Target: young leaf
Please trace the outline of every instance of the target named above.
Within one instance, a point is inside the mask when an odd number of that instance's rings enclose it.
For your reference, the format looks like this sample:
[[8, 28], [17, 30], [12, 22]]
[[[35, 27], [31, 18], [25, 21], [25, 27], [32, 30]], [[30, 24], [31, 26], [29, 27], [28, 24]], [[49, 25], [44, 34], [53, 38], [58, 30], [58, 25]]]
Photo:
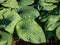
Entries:
[[46, 41], [44, 33], [42, 29], [34, 20], [27, 19], [25, 20], [21, 20], [21, 21], [17, 23], [16, 28], [17, 33], [21, 40], [22, 38], [24, 41], [28, 41], [29, 42], [39, 44], [37, 43], [42, 43]]

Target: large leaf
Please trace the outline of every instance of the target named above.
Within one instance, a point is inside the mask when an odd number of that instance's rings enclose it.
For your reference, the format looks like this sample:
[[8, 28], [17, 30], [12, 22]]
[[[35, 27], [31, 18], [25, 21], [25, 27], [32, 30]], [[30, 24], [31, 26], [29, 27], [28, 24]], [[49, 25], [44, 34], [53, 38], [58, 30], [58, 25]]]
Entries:
[[58, 38], [59, 40], [60, 38], [60, 25], [59, 25], [56, 30], [56, 34]]
[[17, 23], [16, 28], [17, 33], [21, 40], [22, 38], [25, 42], [26, 41], [33, 43], [42, 43], [46, 41], [44, 33], [41, 27], [33, 20], [27, 19], [28, 20], [23, 20]]
[[12, 41], [12, 35], [11, 34], [6, 32], [0, 31], [0, 45], [11, 45]]
[[[14, 28], [17, 22], [22, 19], [20, 17], [16, 12], [13, 11], [8, 11], [3, 15], [4, 16], [4, 19], [7, 19], [5, 20], [6, 22], [5, 25], [6, 25], [6, 23], [9, 25], [5, 26], [5, 28], [4, 28], [7, 31], [11, 33], [13, 33], [14, 32]], [[7, 20], [7, 21], [6, 21]], [[9, 23], [8, 22], [9, 22]]]
[[2, 4], [3, 6], [13, 8], [19, 8], [18, 4], [16, 0], [8, 0]]
[[34, 8], [30, 6], [25, 6], [21, 8], [19, 12], [20, 16], [23, 18], [37, 18], [39, 16], [39, 12]]
[[20, 0], [19, 3], [20, 6], [30, 5], [34, 3], [34, 0]]

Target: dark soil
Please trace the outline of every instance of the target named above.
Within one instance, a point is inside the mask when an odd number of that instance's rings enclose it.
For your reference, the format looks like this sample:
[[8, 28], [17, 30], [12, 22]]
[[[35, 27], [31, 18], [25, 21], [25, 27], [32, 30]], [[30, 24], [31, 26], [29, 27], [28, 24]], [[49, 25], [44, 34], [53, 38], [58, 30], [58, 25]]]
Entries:
[[22, 40], [16, 39], [18, 40], [14, 39], [16, 40], [13, 39], [12, 45], [60, 45], [60, 40], [56, 40], [55, 36], [54, 38], [53, 36], [51, 39], [44, 43], [40, 44], [34, 44], [27, 42], [26, 42]]

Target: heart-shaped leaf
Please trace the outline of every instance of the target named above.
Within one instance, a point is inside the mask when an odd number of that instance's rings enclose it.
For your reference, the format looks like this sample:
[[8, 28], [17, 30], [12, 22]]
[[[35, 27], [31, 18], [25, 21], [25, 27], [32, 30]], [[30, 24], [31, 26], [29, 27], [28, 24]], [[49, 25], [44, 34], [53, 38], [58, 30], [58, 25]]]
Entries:
[[31, 19], [32, 20], [28, 19], [26, 20], [21, 20], [21, 21], [17, 23], [16, 28], [17, 33], [21, 40], [22, 38], [25, 42], [26, 41], [33, 43], [38, 43], [36, 44], [41, 43], [42, 43], [46, 41], [44, 33], [42, 29], [35, 21]]

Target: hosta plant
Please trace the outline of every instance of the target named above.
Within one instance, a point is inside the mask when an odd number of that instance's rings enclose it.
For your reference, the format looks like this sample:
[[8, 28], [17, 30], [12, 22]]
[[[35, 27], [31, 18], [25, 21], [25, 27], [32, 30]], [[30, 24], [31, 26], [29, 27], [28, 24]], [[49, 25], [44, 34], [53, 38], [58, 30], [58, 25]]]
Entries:
[[52, 34], [56, 36], [54, 37], [57, 37], [57, 39], [60, 39], [60, 8], [59, 3], [60, 5], [60, 0], [0, 0], [0, 45], [11, 45], [12, 44], [12, 40], [15, 38], [12, 38], [16, 36], [15, 33], [18, 35], [16, 39], [21, 39], [27, 42], [33, 43], [36, 44], [44, 43], [45, 42], [51, 38]]

